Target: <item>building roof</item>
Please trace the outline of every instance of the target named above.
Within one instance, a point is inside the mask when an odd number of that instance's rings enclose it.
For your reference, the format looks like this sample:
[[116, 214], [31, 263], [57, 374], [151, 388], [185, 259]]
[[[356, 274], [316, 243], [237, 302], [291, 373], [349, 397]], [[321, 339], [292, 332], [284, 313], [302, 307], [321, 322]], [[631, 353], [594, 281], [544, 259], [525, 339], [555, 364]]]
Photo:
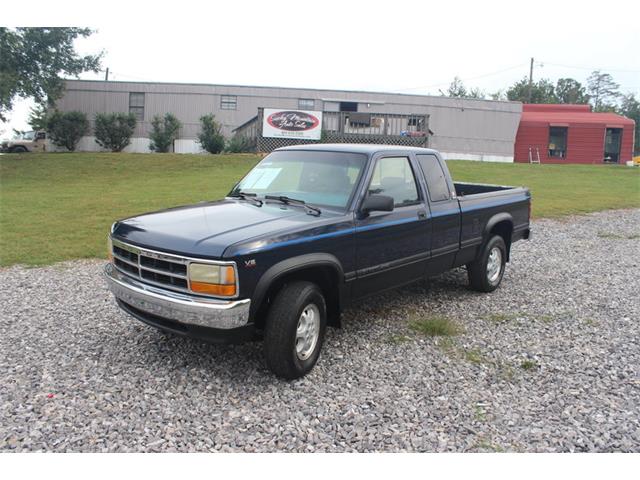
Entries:
[[626, 125], [635, 125], [634, 121], [626, 117], [614, 113], [592, 112], [589, 105], [555, 104], [524, 104], [521, 121], [521, 125], [535, 125], [548, 124], [552, 126], [568, 126], [571, 124], [594, 124], [612, 127], [622, 127]]

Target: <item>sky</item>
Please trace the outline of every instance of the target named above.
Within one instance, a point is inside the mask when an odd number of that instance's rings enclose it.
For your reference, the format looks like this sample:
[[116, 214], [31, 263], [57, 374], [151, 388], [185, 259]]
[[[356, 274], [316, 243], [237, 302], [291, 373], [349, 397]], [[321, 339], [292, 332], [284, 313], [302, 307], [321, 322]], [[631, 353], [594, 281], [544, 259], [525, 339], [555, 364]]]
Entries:
[[[104, 51], [103, 68], [109, 67], [111, 80], [206, 83], [323, 88], [441, 95], [456, 75], [468, 86], [495, 93], [528, 75], [530, 59], [534, 57], [534, 79], [570, 77], [584, 83], [593, 69], [609, 72], [624, 92], [640, 93], [640, 2], [623, 0], [614, 3], [534, 0], [530, 2], [484, 1], [342, 1], [327, 0], [199, 2], [188, 0], [178, 2], [112, 1], [96, 3], [75, 1], [38, 2], [30, 0], [28, 10], [19, 6], [4, 6], [1, 18], [15, 26], [86, 26], [98, 30], [90, 38], [77, 41], [76, 48], [82, 54]], [[30, 102], [19, 101], [7, 124], [0, 124], [0, 134], [26, 128]], [[104, 79], [104, 72], [82, 74], [85, 79]]]

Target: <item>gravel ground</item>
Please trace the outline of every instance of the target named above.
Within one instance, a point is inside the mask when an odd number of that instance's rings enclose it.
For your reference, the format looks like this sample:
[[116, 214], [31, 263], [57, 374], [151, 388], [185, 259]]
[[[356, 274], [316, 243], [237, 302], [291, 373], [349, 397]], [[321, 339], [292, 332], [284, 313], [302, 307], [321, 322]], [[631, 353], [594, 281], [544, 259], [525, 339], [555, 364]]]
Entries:
[[[119, 312], [100, 275], [103, 262], [81, 261], [34, 269], [16, 267], [0, 270], [0, 450], [28, 451], [640, 451], [640, 301], [640, 210], [623, 210], [535, 223], [533, 241], [516, 243], [501, 289], [491, 294], [477, 294], [466, 289], [466, 273], [462, 268], [425, 282], [377, 297], [345, 313], [345, 329], [330, 330], [318, 365], [308, 377], [292, 382], [277, 380], [265, 367], [260, 343], [231, 346], [215, 346], [163, 334]], [[459, 325], [463, 332], [454, 337], [424, 337], [409, 329], [409, 318], [445, 316]]]

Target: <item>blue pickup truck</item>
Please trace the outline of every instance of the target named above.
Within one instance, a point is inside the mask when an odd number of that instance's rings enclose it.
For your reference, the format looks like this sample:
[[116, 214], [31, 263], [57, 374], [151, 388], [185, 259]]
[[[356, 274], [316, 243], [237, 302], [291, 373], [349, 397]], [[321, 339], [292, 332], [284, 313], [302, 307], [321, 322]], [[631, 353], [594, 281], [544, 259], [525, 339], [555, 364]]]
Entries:
[[327, 326], [341, 327], [341, 311], [367, 296], [441, 273], [455, 267], [466, 266], [471, 289], [489, 293], [499, 287], [513, 242], [530, 237], [530, 192], [525, 188], [452, 182], [446, 163], [436, 150], [382, 145], [321, 144], [279, 148], [261, 160], [222, 200], [195, 204], [132, 217], [114, 223], [108, 240], [110, 260], [105, 269], [108, 284], [120, 307], [131, 316], [161, 330], [214, 342], [232, 342], [263, 339], [266, 363], [276, 375], [290, 380], [307, 374], [317, 362]]

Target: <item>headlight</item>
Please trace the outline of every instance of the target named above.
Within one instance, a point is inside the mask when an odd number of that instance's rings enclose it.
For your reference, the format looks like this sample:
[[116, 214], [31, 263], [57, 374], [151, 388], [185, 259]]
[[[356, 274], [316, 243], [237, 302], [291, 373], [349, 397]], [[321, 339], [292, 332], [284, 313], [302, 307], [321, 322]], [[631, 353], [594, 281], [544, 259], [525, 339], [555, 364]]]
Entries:
[[191, 291], [198, 293], [230, 297], [236, 295], [236, 272], [233, 266], [190, 263], [188, 273]]

